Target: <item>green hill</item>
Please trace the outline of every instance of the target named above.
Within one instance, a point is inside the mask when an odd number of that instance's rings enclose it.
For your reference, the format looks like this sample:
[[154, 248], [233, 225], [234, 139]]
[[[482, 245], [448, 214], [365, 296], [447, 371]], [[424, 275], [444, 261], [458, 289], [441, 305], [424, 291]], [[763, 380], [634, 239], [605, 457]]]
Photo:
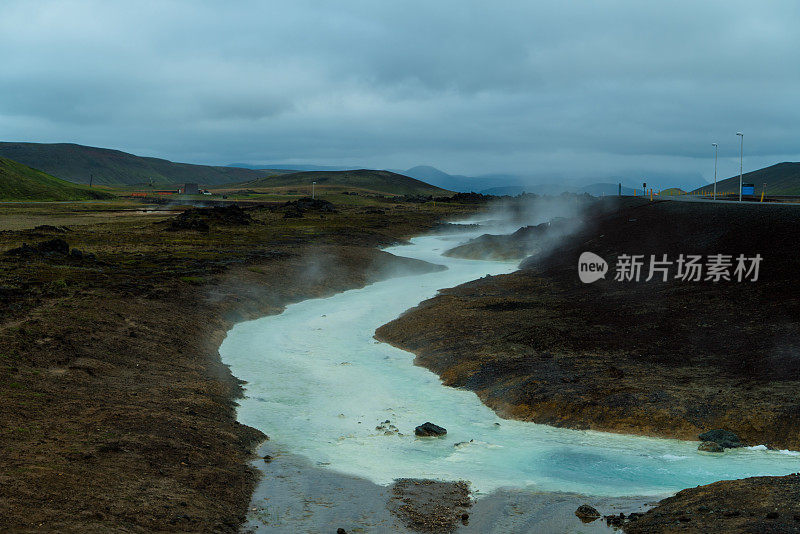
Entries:
[[[769, 167], [746, 173], [742, 176], [742, 182], [754, 184], [756, 194], [760, 194], [762, 187], [766, 182], [766, 193], [770, 195], [800, 195], [800, 163], [794, 162], [783, 162]], [[739, 193], [739, 175], [717, 182], [717, 191], [725, 193]], [[713, 191], [713, 183], [693, 191], [710, 195]]]
[[0, 200], [5, 201], [64, 201], [113, 198], [112, 194], [78, 185], [59, 179], [48, 174], [12, 160], [0, 156]]
[[664, 189], [659, 192], [659, 195], [665, 196], [676, 195], [681, 195], [686, 194], [686, 191], [678, 187], [674, 187], [670, 188]]
[[151, 180], [158, 185], [192, 182], [207, 185], [213, 185], [257, 179], [272, 172], [267, 170], [256, 170], [231, 167], [198, 165], [172, 162], [164, 159], [137, 156], [116, 150], [106, 149], [66, 143], [52, 144], [0, 142], [0, 156], [9, 158], [73, 183], [88, 184], [92, 174], [94, 184], [120, 186], [147, 183]]
[[351, 190], [358, 190], [389, 195], [428, 195], [439, 196], [452, 194], [451, 192], [410, 177], [389, 171], [360, 169], [344, 171], [311, 171], [269, 176], [227, 187], [237, 187], [251, 189], [269, 189], [274, 190], [282, 188], [298, 187], [309, 188], [312, 182], [316, 182], [317, 187], [328, 189]]

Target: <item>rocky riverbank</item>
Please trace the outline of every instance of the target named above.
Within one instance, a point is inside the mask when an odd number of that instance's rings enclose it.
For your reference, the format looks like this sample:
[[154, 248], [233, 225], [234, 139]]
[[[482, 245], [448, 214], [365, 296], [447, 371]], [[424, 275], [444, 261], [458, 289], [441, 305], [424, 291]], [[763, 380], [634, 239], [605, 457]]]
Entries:
[[[447, 385], [470, 389], [503, 416], [558, 426], [690, 439], [710, 429], [731, 429], [748, 444], [800, 450], [800, 421], [796, 393], [800, 387], [800, 367], [796, 355], [800, 346], [800, 293], [794, 280], [800, 264], [793, 245], [800, 236], [796, 206], [751, 206], [607, 199], [612, 211], [589, 216], [583, 228], [547, 253], [524, 261], [521, 270], [509, 275], [483, 278], [445, 291], [376, 331], [377, 337], [417, 354], [416, 362], [438, 373]], [[692, 282], [656, 277], [648, 282], [615, 282], [613, 269], [621, 254], [676, 258], [681, 255], [741, 254], [764, 257], [757, 282]], [[589, 286], [578, 281], [578, 256], [588, 250], [608, 260], [612, 273]], [[761, 491], [781, 491], [777, 483], [759, 485]], [[779, 517], [792, 517], [787, 508]]]
[[499, 490], [486, 495], [469, 495], [468, 488], [462, 483], [440, 482], [404, 479], [391, 486], [382, 486], [360, 478], [344, 475], [322, 466], [318, 466], [267, 441], [258, 451], [260, 457], [268, 455], [274, 459], [268, 463], [259, 458], [251, 464], [260, 471], [266, 482], [256, 488], [243, 531], [249, 534], [294, 534], [300, 532], [336, 532], [340, 528], [347, 533], [368, 532], [372, 534], [411, 534], [415, 532], [474, 534], [527, 534], [531, 532], [588, 533], [607, 533], [616, 531], [602, 518], [585, 523], [574, 514], [576, 508], [586, 502], [590, 502], [605, 515], [624, 516], [644, 512], [652, 502], [652, 498], [592, 498], [578, 494], [537, 492], [521, 490]]

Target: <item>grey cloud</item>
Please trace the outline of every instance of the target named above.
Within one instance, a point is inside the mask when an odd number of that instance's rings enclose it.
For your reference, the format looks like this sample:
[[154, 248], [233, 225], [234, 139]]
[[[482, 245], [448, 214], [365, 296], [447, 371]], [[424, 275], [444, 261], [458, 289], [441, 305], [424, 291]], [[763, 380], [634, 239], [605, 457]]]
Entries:
[[720, 142], [721, 175], [733, 174], [738, 148], [734, 132], [745, 131], [747, 166], [754, 168], [783, 159], [798, 159], [800, 70], [796, 68], [800, 38], [796, 30], [800, 9], [796, 2], [669, 2], [511, 1], [491, 4], [472, 0], [382, 2], [350, 0], [328, 4], [309, 0], [223, 3], [209, 1], [123, 2], [93, 1], [31, 2], [6, 1], [0, 25], [0, 126], [4, 139], [81, 142], [174, 159], [210, 163], [274, 161], [355, 164], [397, 169], [425, 163], [458, 173], [514, 172], [590, 179], [637, 169], [712, 176], [710, 142]]

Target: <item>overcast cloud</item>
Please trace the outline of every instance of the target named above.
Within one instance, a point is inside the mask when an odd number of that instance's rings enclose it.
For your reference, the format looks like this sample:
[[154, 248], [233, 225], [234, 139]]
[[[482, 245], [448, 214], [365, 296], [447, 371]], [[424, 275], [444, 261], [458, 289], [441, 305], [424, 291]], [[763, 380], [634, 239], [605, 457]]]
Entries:
[[738, 131], [745, 132], [745, 171], [800, 157], [800, 2], [740, 1], [450, 1], [374, 0], [238, 2], [166, 1], [2, 1], [0, 15], [0, 140], [45, 142], [75, 142], [195, 163], [270, 162], [358, 165], [400, 169], [426, 163], [461, 175], [505, 172], [587, 179], [634, 171], [713, 175], [713, 141], [720, 144], [720, 176], [738, 173]]

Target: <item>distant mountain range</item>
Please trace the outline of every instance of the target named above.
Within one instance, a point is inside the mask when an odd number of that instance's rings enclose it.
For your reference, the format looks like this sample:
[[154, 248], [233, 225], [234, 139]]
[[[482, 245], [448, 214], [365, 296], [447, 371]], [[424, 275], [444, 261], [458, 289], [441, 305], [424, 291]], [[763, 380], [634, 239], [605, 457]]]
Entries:
[[234, 163], [226, 165], [228, 167], [233, 167], [257, 170], [267, 170], [279, 172], [284, 171], [338, 171], [363, 169], [363, 166], [343, 166], [321, 165], [282, 164], [261, 164]]
[[97, 189], [71, 183], [60, 179], [12, 160], [0, 156], [0, 200], [5, 201], [64, 201], [98, 199], [113, 198], [111, 194]]
[[[785, 162], [747, 173], [742, 176], [742, 182], [754, 184], [755, 194], [760, 194], [766, 183], [766, 194], [779, 195], [800, 195], [800, 162]], [[717, 192], [739, 193], [739, 175], [733, 177], [718, 181], [717, 186]], [[696, 189], [695, 192], [706, 194], [711, 194], [713, 190], [713, 184]]]
[[[337, 172], [358, 170], [347, 166], [284, 164], [210, 166], [174, 162], [163, 159], [139, 156], [116, 150], [65, 143], [52, 144], [9, 142], [0, 142], [0, 155], [63, 180], [78, 184], [88, 184], [91, 180], [94, 184], [118, 187], [128, 187], [149, 184], [164, 186], [193, 182], [208, 186], [249, 183], [270, 176], [302, 172]], [[421, 165], [402, 171], [383, 171], [405, 179], [414, 179], [442, 190], [465, 192], [473, 191], [499, 195], [515, 195], [523, 192], [555, 195], [565, 192], [587, 192], [596, 196], [617, 194], [618, 183], [623, 183], [623, 194], [631, 194], [634, 186], [641, 191], [641, 180], [657, 190], [675, 187], [686, 190], [709, 191], [714, 187], [706, 184], [699, 174], [676, 174], [645, 172], [628, 172], [621, 176], [607, 176], [585, 186], [550, 175], [530, 176], [511, 174], [489, 174], [476, 176], [452, 175], [431, 166]], [[766, 182], [768, 194], [800, 194], [800, 163], [786, 162], [748, 173], [744, 177], [744, 183], [754, 183], [758, 192]], [[738, 192], [738, 176], [718, 181], [718, 190], [724, 192]], [[408, 182], [399, 189], [420, 191], [425, 189], [417, 183]], [[308, 177], [296, 176], [304, 180]]]
[[[566, 192], [588, 193], [597, 196], [618, 194], [618, 183], [623, 183], [622, 194], [633, 194], [633, 188], [641, 189], [642, 184], [634, 182], [629, 176], [624, 178], [613, 176], [604, 178], [595, 183], [584, 185], [562, 181], [553, 182], [559, 178], [547, 175], [537, 176], [529, 176], [509, 174], [491, 174], [475, 176], [452, 175], [430, 166], [417, 166], [403, 172], [407, 175], [422, 180], [437, 186], [460, 192], [468, 192], [472, 191], [496, 195], [516, 195], [524, 192], [545, 195], [556, 195]], [[653, 187], [657, 189], [676, 186], [692, 188], [705, 182], [700, 175], [673, 175], [661, 173], [629, 172], [633, 176], [647, 176], [642, 180], [648, 182], [648, 188]]]
[[[619, 183], [597, 183], [584, 186], [576, 187], [567, 186], [562, 184], [537, 184], [526, 186], [516, 186], [496, 187], [483, 190], [480, 193], [500, 196], [505, 195], [515, 196], [524, 193], [529, 193], [541, 195], [558, 195], [564, 193], [576, 193], [580, 194], [587, 193], [594, 196], [604, 196], [617, 195], [619, 192]], [[621, 191], [621, 195], [633, 195], [633, 188], [622, 186]]]
[[65, 143], [53, 144], [0, 142], [0, 156], [8, 158], [45, 172], [66, 181], [81, 184], [89, 184], [91, 179], [94, 184], [114, 186], [125, 186], [152, 183], [162, 185], [195, 182], [206, 185], [214, 185], [251, 180], [264, 176], [270, 172], [257, 170], [219, 166], [211, 166], [177, 163], [162, 159], [136, 156], [122, 151]]

